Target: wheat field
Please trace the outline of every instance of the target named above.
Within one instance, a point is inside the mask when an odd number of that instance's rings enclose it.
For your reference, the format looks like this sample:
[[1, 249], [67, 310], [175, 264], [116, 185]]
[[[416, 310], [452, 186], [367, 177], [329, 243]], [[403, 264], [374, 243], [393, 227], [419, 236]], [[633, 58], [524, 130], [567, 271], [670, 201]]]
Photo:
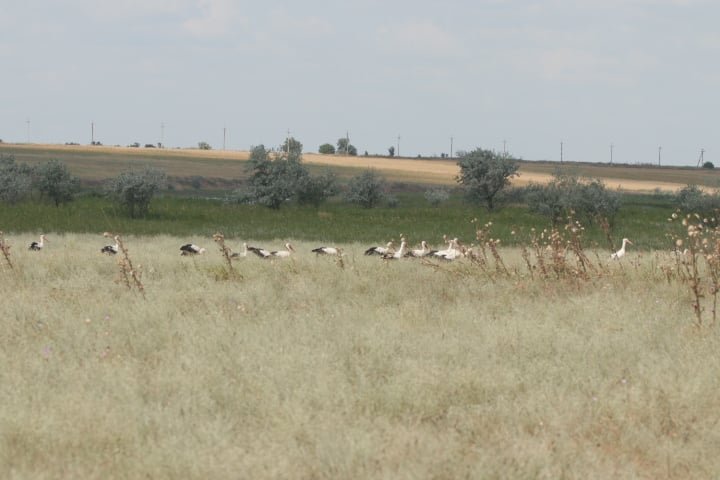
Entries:
[[[621, 262], [609, 263], [604, 274], [587, 280], [530, 278], [517, 249], [500, 250], [513, 276], [480, 275], [468, 261], [427, 265], [412, 259], [387, 262], [361, 254], [368, 245], [348, 244], [342, 261], [309, 253], [317, 244], [294, 242], [298, 254], [286, 260], [236, 259], [232, 276], [212, 239], [189, 239], [209, 249], [205, 256], [180, 257], [178, 247], [187, 240], [170, 237], [127, 237], [124, 242], [141, 275], [145, 297], [119, 280], [117, 259], [98, 253], [108, 240], [99, 235], [48, 234], [49, 243], [40, 253], [25, 250], [32, 237], [7, 235], [13, 268], [0, 259], [3, 293], [0, 305], [0, 477], [8, 479], [107, 478], [200, 479], [249, 478], [372, 479], [541, 478], [714, 478], [720, 470], [720, 431], [717, 393], [720, 381], [720, 339], [714, 327], [693, 328], [690, 292], [660, 272], [665, 256], [635, 249]], [[237, 251], [243, 239], [227, 239], [227, 244]], [[279, 249], [286, 238], [263, 245]]]

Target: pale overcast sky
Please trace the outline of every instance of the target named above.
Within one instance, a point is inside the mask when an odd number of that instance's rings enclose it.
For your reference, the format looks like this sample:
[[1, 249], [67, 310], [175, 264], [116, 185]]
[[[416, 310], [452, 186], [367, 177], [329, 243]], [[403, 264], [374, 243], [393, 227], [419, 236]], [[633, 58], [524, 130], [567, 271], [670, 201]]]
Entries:
[[383, 153], [400, 138], [401, 155], [449, 153], [451, 135], [456, 151], [480, 147], [508, 151], [527, 160], [559, 159], [561, 140], [566, 161], [609, 161], [612, 142], [615, 162], [656, 162], [660, 145], [664, 164], [695, 164], [703, 147], [706, 159], [720, 165], [717, 116], [720, 105], [720, 2], [709, 0], [265, 0], [0, 0], [0, 140], [11, 142], [90, 143], [91, 122], [95, 121], [95, 138], [105, 144], [157, 143], [163, 133], [166, 147], [195, 147], [200, 140], [222, 149], [224, 126], [227, 130], [227, 148], [244, 150], [255, 144], [280, 145], [288, 130], [311, 151], [348, 133], [360, 152]]

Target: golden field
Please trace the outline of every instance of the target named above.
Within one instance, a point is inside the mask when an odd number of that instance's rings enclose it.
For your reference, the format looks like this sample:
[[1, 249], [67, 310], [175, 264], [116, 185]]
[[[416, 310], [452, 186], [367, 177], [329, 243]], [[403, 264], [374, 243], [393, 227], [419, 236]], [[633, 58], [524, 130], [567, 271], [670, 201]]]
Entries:
[[[244, 164], [250, 153], [246, 151], [182, 149], [156, 149], [121, 147], [66, 145], [4, 144], [0, 145], [0, 154], [13, 154], [19, 160], [35, 163], [55, 158], [62, 160], [77, 175], [86, 180], [97, 181], [114, 176], [128, 168], [150, 165], [160, 168], [175, 177], [240, 178], [244, 176]], [[334, 169], [344, 176], [355, 174], [362, 169], [374, 168], [380, 171], [391, 181], [412, 183], [453, 185], [458, 171], [455, 161], [447, 159], [415, 159], [376, 157], [327, 155], [305, 153], [302, 160], [309, 165]], [[677, 190], [688, 184], [694, 184], [716, 187], [720, 178], [720, 174], [714, 170], [687, 168], [571, 163], [565, 166], [578, 173], [603, 179], [610, 188], [630, 191]], [[541, 162], [521, 161], [520, 166], [520, 176], [513, 180], [514, 185], [525, 185], [530, 182], [549, 182], [554, 170], [560, 165], [556, 162]]]

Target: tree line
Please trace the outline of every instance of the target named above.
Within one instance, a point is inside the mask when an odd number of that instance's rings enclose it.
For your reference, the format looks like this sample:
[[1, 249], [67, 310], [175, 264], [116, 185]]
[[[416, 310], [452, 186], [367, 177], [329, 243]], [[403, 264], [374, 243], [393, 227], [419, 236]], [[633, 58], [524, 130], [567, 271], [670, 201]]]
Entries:
[[[507, 203], [525, 203], [532, 212], [546, 217], [554, 225], [571, 215], [591, 223], [600, 217], [611, 221], [621, 207], [620, 194], [607, 189], [600, 179], [583, 177], [567, 170], [557, 170], [551, 181], [544, 184], [533, 183], [523, 188], [510, 188], [511, 180], [518, 175], [518, 159], [509, 154], [478, 148], [467, 152], [458, 152], [459, 175], [455, 179], [467, 202], [484, 206], [489, 211], [497, 210]], [[349, 179], [343, 189], [333, 171], [312, 175], [302, 160], [303, 143], [289, 136], [276, 150], [262, 145], [253, 146], [246, 167], [248, 177], [241, 188], [234, 191], [226, 200], [230, 203], [254, 204], [276, 209], [292, 202], [317, 207], [332, 197], [342, 196], [343, 200], [364, 208], [373, 208], [383, 204], [391, 206], [397, 204], [383, 176], [375, 170], [369, 169]], [[80, 190], [80, 180], [71, 174], [62, 162], [54, 160], [33, 167], [16, 162], [13, 156], [0, 155], [0, 203], [14, 204], [36, 194], [58, 207], [72, 200]], [[105, 194], [132, 217], [143, 216], [148, 212], [152, 198], [168, 186], [167, 175], [158, 169], [148, 167], [140, 170], [130, 170], [106, 181], [103, 189]], [[720, 194], [708, 194], [696, 186], [688, 186], [676, 195], [678, 207], [688, 211], [711, 212], [720, 209]], [[436, 186], [425, 191], [424, 197], [430, 205], [439, 206], [450, 198], [450, 189]], [[340, 139], [338, 146], [348, 150], [351, 146], [347, 139]]]

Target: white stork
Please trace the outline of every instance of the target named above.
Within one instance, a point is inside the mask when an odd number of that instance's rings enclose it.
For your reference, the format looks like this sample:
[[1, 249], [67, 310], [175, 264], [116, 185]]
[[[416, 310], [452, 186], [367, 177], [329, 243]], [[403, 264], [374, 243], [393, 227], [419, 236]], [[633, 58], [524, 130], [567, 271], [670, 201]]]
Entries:
[[622, 245], [621, 249], [611, 255], [610, 259], [613, 260], [618, 260], [625, 256], [626, 252], [626, 245], [628, 244], [633, 245], [633, 244], [629, 239], [625, 238], [623, 238]]
[[422, 240], [420, 249], [413, 249], [408, 251], [404, 256], [420, 258], [433, 254], [436, 251], [431, 250], [426, 241]]
[[198, 246], [194, 244], [185, 244], [180, 247], [181, 255], [184, 256], [202, 254], [206, 252], [206, 249]]
[[108, 245], [104, 246], [101, 250], [101, 253], [104, 253], [110, 255], [114, 255], [118, 253], [119, 249], [119, 244], [118, 239], [118, 235], [114, 236], [115, 244], [113, 245]]
[[394, 252], [390, 251], [386, 253], [382, 256], [382, 259], [387, 260], [395, 259], [399, 259], [404, 257], [407, 251], [407, 244], [405, 240], [402, 240], [400, 247], [397, 251]]
[[232, 253], [231, 257], [233, 258], [242, 257], [244, 258], [247, 257], [248, 251], [249, 250], [248, 247], [247, 243], [243, 243], [243, 251], [240, 253]]
[[393, 246], [393, 241], [387, 243], [386, 247], [377, 246], [368, 248], [363, 254], [370, 256], [371, 255], [381, 255], [381, 256], [394, 251]]
[[282, 250], [270, 252], [271, 257], [282, 258], [286, 258], [290, 256], [291, 254], [295, 252], [294, 248], [290, 243], [286, 243], [285, 246], [286, 250]]
[[437, 251], [431, 254], [434, 257], [441, 258], [447, 260], [453, 260], [462, 256], [462, 252], [459, 247], [459, 243], [457, 238], [453, 238], [455, 239], [449, 240], [449, 244], [447, 249]]
[[268, 258], [272, 256], [272, 252], [263, 248], [249, 246], [247, 250], [262, 258]]
[[336, 247], [319, 247], [312, 250], [313, 253], [316, 253], [316, 255], [340, 255], [342, 250]]
[[32, 242], [29, 247], [29, 250], [38, 251], [42, 250], [44, 247], [44, 243], [46, 240], [45, 235], [40, 234], [40, 237], [39, 242]]

